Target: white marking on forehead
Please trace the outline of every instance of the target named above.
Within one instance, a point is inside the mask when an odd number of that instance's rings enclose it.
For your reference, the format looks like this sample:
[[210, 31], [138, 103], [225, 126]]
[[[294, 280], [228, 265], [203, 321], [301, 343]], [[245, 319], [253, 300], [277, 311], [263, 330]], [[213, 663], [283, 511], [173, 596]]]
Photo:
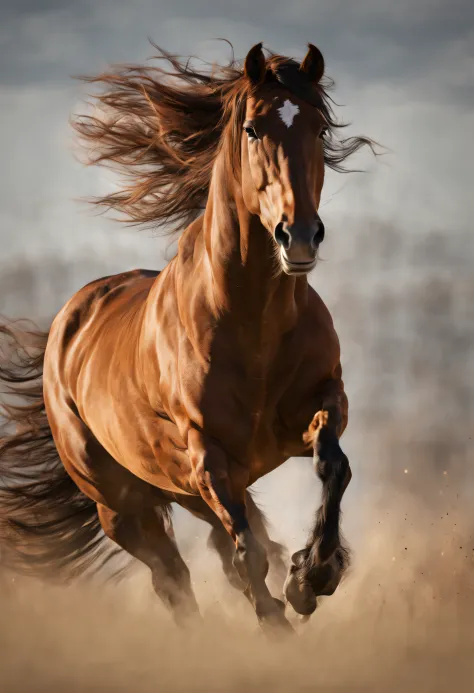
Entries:
[[298, 105], [292, 103], [290, 100], [286, 99], [284, 102], [283, 106], [278, 109], [280, 117], [288, 129], [293, 123], [294, 118], [298, 113], [300, 109]]

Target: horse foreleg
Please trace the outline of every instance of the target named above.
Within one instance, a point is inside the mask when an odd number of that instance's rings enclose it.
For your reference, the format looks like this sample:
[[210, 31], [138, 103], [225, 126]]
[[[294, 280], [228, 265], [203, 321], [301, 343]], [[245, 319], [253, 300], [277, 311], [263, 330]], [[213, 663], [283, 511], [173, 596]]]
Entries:
[[286, 577], [288, 561], [289, 557], [287, 549], [280, 543], [272, 540], [269, 534], [265, 515], [256, 503], [250, 492], [247, 490], [246, 501], [247, 512], [250, 526], [256, 538], [266, 550], [270, 568], [270, 587], [273, 585], [279, 592], [281, 597], [284, 582]]
[[[287, 551], [283, 545], [271, 539], [268, 529], [266, 518], [263, 512], [258, 506], [249, 491], [247, 491], [245, 501], [249, 525], [256, 539], [265, 550], [269, 564], [269, 573], [267, 577], [270, 587], [279, 592], [278, 596], [283, 598], [282, 590], [286, 575], [289, 556]], [[234, 551], [231, 538], [219, 520], [217, 524], [213, 522], [213, 528], [209, 537], [209, 546], [217, 552], [221, 560], [224, 571], [230, 583], [240, 589], [241, 582], [233, 564]], [[210, 511], [213, 516], [217, 519], [215, 515]]]
[[284, 589], [285, 595], [297, 613], [308, 615], [314, 611], [317, 605], [316, 596], [329, 595], [335, 591], [348, 564], [349, 555], [341, 540], [340, 531], [340, 508], [343, 495], [351, 479], [351, 472], [348, 459], [339, 446], [339, 439], [347, 423], [347, 401], [341, 381], [335, 381], [328, 386], [324, 396], [321, 410], [316, 413], [304, 437], [306, 443], [313, 446], [315, 471], [322, 483], [322, 502], [316, 514], [315, 523], [305, 548], [294, 554]]
[[[232, 586], [240, 591], [244, 590], [245, 586], [239, 576], [233, 563], [235, 548], [232, 539], [217, 516], [201, 496], [182, 496], [177, 502], [199, 519], [212, 526], [207, 545], [218, 554], [225, 575]], [[247, 490], [245, 500], [247, 515], [250, 527], [256, 538], [266, 551], [275, 588], [281, 592], [286, 575], [288, 560], [287, 552], [284, 546], [277, 542], [273, 541], [269, 535], [265, 515], [255, 502], [250, 492]]]
[[269, 566], [266, 551], [256, 538], [250, 527], [246, 505], [246, 489], [248, 481], [248, 470], [231, 459], [227, 454], [215, 441], [193, 428], [188, 435], [188, 447], [195, 475], [195, 483], [202, 497], [218, 518], [235, 543], [233, 564], [242, 582], [246, 595], [253, 606], [262, 627], [280, 626], [288, 630], [293, 630], [284, 615], [281, 603], [273, 598], [265, 582]]

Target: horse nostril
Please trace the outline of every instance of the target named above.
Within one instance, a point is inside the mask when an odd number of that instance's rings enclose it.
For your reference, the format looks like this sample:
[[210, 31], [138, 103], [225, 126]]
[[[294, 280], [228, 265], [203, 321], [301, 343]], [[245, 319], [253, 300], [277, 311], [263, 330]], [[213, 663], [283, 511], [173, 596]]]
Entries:
[[324, 240], [325, 234], [325, 229], [324, 225], [322, 221], [318, 221], [317, 229], [313, 237], [313, 241], [312, 242], [314, 247], [317, 247]]
[[276, 227], [275, 232], [275, 238], [276, 242], [286, 250], [290, 247], [290, 235], [284, 228], [284, 223], [280, 222]]

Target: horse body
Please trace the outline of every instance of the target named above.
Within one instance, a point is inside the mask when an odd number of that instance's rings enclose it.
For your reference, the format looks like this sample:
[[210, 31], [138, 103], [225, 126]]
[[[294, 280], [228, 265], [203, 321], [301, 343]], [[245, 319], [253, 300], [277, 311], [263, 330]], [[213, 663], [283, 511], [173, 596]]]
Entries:
[[[161, 273], [141, 269], [95, 281], [80, 290], [55, 317], [44, 348], [43, 397], [32, 387], [33, 409], [9, 417], [28, 427], [5, 440], [4, 449], [21, 450], [25, 444], [36, 469], [37, 430], [45, 430], [44, 443], [52, 453], [51, 440], [71, 480], [90, 502], [68, 517], [57, 511], [57, 523], [46, 522], [42, 529], [58, 538], [68, 528], [81, 527], [80, 513], [96, 528], [91, 502], [105, 534], [151, 569], [155, 590], [178, 618], [198, 611], [188, 571], [175, 542], [168, 509], [173, 501], [212, 525], [210, 539], [232, 584], [245, 592], [262, 624], [289, 628], [280, 600], [273, 598], [265, 581], [269, 559], [282, 571], [282, 548], [268, 537], [263, 517], [246, 489], [291, 456], [314, 456], [316, 471], [323, 484], [323, 498], [307, 546], [293, 556], [284, 589], [286, 598], [298, 613], [306, 616], [315, 610], [317, 596], [334, 592], [348, 562], [339, 533], [340, 502], [352, 474], [338, 441], [347, 424], [347, 401], [341, 376], [339, 343], [328, 309], [307, 281], [307, 274], [316, 265], [318, 248], [325, 234], [318, 212], [326, 159], [334, 167], [368, 140], [344, 141], [338, 149], [322, 141], [330, 116], [319, 85], [325, 63], [313, 45], [301, 65], [283, 58], [268, 66], [259, 44], [246, 57], [244, 71], [213, 87], [213, 82], [166, 56], [186, 80], [198, 77], [204, 85], [204, 95], [178, 91], [171, 113], [154, 111], [170, 101], [170, 87], [149, 81], [157, 91], [152, 112], [162, 133], [142, 151], [150, 111], [134, 135], [116, 131], [118, 121], [83, 127], [87, 138], [106, 138], [105, 159], [132, 161], [127, 142], [138, 142], [137, 166], [153, 145], [159, 148], [165, 191], [184, 165], [165, 142], [167, 134], [176, 141], [176, 125], [170, 124], [171, 115], [186, 118], [183, 99], [198, 107], [208, 130], [187, 134], [179, 146], [197, 148], [220, 132], [207, 182], [205, 211], [183, 231], [176, 256]], [[10, 519], [31, 507], [31, 486], [19, 484], [15, 490], [0, 490], [0, 505], [10, 506]], [[26, 360], [23, 369], [0, 368], [0, 377], [15, 385], [36, 379], [41, 360]], [[56, 468], [58, 483], [50, 499], [76, 495]], [[143, 191], [129, 198], [132, 212], [137, 199], [153, 200], [153, 175]], [[96, 547], [89, 530], [75, 555], [79, 557]], [[127, 99], [119, 92], [103, 100], [126, 111]], [[178, 185], [178, 197], [188, 218], [192, 205]], [[34, 503], [48, 515], [45, 495], [38, 491]], [[191, 177], [186, 183], [197, 199], [204, 194]], [[178, 207], [163, 201], [162, 216], [180, 212]], [[36, 536], [38, 532], [22, 520], [16, 529]], [[120, 198], [111, 197], [107, 203], [121, 205]], [[144, 218], [151, 217], [145, 202]], [[132, 79], [125, 87], [136, 90]]]

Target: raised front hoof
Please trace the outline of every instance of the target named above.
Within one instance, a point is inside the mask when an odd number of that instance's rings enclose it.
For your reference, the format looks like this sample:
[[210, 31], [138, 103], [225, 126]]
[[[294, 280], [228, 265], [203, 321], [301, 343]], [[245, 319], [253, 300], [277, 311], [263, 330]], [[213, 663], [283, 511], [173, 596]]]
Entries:
[[303, 565], [291, 565], [284, 589], [285, 597], [297, 613], [303, 616], [310, 616], [317, 607], [317, 596], [331, 596], [336, 590], [341, 580], [344, 569], [343, 550], [339, 548], [326, 563], [312, 566], [309, 570]]
[[307, 579], [311, 586], [316, 596], [331, 596], [336, 590], [341, 580], [343, 571], [337, 552], [326, 563], [312, 567], [307, 576]]
[[296, 570], [292, 570], [293, 565], [285, 582], [284, 589], [285, 598], [297, 613], [308, 618], [317, 609], [317, 602], [315, 593], [309, 584], [304, 580], [300, 580]]

